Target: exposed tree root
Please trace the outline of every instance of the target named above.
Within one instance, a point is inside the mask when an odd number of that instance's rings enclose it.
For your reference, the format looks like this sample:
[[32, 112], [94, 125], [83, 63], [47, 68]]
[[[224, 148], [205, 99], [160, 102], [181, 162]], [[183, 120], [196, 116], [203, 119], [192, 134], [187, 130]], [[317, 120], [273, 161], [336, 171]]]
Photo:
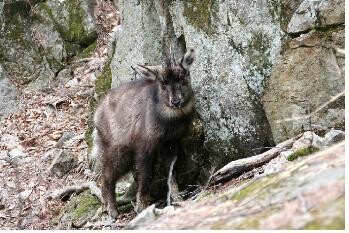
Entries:
[[302, 134], [279, 144], [275, 147], [261, 154], [254, 156], [234, 161], [229, 163], [219, 170], [214, 174], [210, 181], [210, 185], [218, 184], [231, 179], [239, 176], [244, 173], [262, 165], [277, 157], [280, 153], [286, 149], [288, 149], [292, 146], [294, 142], [300, 138]]
[[52, 192], [47, 198], [54, 199], [62, 199], [63, 197], [72, 195], [74, 193], [78, 194], [88, 189], [90, 190], [91, 194], [95, 195], [97, 197], [102, 201], [103, 200], [102, 197], [101, 191], [98, 187], [96, 183], [97, 182], [91, 181], [89, 182], [87, 182], [80, 185], [69, 186], [65, 188]]

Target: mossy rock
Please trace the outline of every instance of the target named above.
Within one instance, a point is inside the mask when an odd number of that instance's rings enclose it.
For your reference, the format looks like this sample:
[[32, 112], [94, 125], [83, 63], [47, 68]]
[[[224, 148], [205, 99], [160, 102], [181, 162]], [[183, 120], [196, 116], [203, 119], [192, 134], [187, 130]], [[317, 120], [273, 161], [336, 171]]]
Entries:
[[[64, 48], [66, 52], [68, 57], [74, 56], [78, 53], [83, 49], [92, 48], [94, 43], [97, 38], [97, 33], [95, 29], [95, 25], [93, 20], [93, 15], [91, 14], [93, 7], [93, 0], [84, 1], [72, 0], [68, 0], [63, 2], [57, 1], [49, 1], [38, 4], [37, 8], [39, 13], [37, 17], [40, 18], [40, 15], [46, 15], [45, 18], [49, 18], [53, 25], [55, 31], [58, 31], [64, 42]], [[84, 53], [87, 55], [89, 53]]]
[[92, 148], [93, 141], [92, 137], [93, 127], [93, 116], [97, 106], [100, 100], [108, 90], [110, 90], [111, 86], [112, 78], [111, 68], [110, 67], [111, 59], [109, 59], [106, 64], [105, 64], [102, 72], [100, 76], [98, 76], [95, 82], [95, 96], [90, 99], [89, 108], [90, 115], [89, 116], [88, 123], [88, 127], [85, 133], [85, 139], [88, 146], [88, 154], [89, 154]]
[[97, 37], [97, 33], [94, 26], [94, 22], [88, 19], [94, 17], [90, 15], [92, 7], [93, 0], [84, 1], [74, 0], [68, 0], [63, 2], [57, 1], [49, 1], [42, 3], [42, 7], [51, 17], [54, 22], [57, 31], [59, 31], [64, 40], [71, 43], [81, 45], [86, 47], [95, 41]]
[[86, 220], [94, 216], [96, 212], [102, 205], [99, 199], [95, 195], [90, 194], [87, 190], [79, 195], [72, 198], [66, 205], [62, 210], [59, 219], [59, 229], [69, 229], [75, 226], [79, 225]]
[[30, 82], [39, 78], [50, 78], [54, 76], [48, 65], [45, 56], [44, 58], [33, 41], [30, 30], [31, 24], [31, 16], [30, 12], [31, 8], [28, 2], [24, 1], [8, 1], [3, 5], [1, 22], [2, 26], [0, 29], [0, 61], [12, 79], [21, 84], [25, 84]]
[[[61, 211], [59, 218], [53, 221], [58, 221], [58, 229], [68, 229], [80, 227], [82, 225], [87, 221], [93, 217], [94, 217], [97, 211], [102, 205], [101, 201], [97, 197], [93, 195], [88, 191], [84, 191], [84, 192], [72, 198], [65, 206]], [[133, 206], [131, 202], [123, 205], [118, 205], [117, 209], [119, 213], [127, 213], [133, 211]]]

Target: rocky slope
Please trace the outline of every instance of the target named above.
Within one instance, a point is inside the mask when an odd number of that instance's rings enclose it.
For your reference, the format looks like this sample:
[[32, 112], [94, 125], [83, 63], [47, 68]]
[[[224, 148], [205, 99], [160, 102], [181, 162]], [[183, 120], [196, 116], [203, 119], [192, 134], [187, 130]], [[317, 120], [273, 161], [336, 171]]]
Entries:
[[[89, 114], [89, 103], [94, 90], [94, 81], [102, 72], [106, 60], [108, 35], [118, 21], [117, 12], [113, 4], [102, 1], [0, 1], [0, 8], [0, 120], [0, 229], [51, 229], [56, 227], [55, 219], [65, 203], [60, 200], [47, 198], [51, 192], [66, 186], [86, 181], [92, 175], [85, 171], [88, 166], [86, 162], [87, 146], [84, 138]], [[54, 63], [46, 64], [43, 70], [32, 56], [45, 60], [55, 59]], [[68, 32], [72, 25], [80, 30], [76, 34]], [[34, 27], [42, 36], [39, 41], [33, 34]], [[23, 20], [27, 22], [22, 25], [16, 20]]]
[[272, 230], [277, 229], [304, 229], [308, 230], [325, 229], [339, 230], [344, 228], [345, 196], [344, 183], [344, 142], [294, 162], [287, 162], [282, 157], [264, 167], [264, 173], [255, 175], [253, 179], [237, 185], [228, 185], [218, 190], [210, 190], [204, 193], [194, 201], [186, 201], [178, 208], [172, 212], [158, 216], [152, 217], [149, 213], [146, 218], [138, 222], [131, 222], [128, 228], [135, 229], [157, 230], [162, 229], [203, 229], [207, 230], [252, 229]]
[[[344, 227], [344, 183], [343, 144], [327, 149], [332, 143], [344, 140], [344, 108], [345, 51], [344, 0], [262, 0], [252, 1], [230, 0], [223, 1], [211, 0], [198, 1], [122, 0], [115, 1], [93, 0], [0, 0], [0, 161], [1, 179], [6, 180], [0, 184], [0, 229], [50, 229], [54, 228], [113, 229], [128, 228], [151, 229], [304, 229], [340, 229]], [[156, 205], [143, 214], [146, 218], [126, 224], [135, 216], [132, 206], [134, 191], [131, 176], [127, 176], [117, 187], [118, 199], [122, 216], [116, 221], [110, 221], [102, 211], [98, 193], [84, 188], [75, 194], [63, 195], [61, 199], [52, 197], [52, 193], [70, 185], [85, 187], [87, 181], [99, 181], [96, 176], [100, 168], [88, 157], [91, 144], [91, 115], [105, 91], [135, 78], [131, 65], [140, 64], [158, 65], [167, 56], [179, 57], [190, 47], [196, 48], [197, 56], [191, 73], [196, 99], [196, 116], [189, 137], [185, 139], [185, 150], [188, 160], [174, 167], [180, 183], [180, 197], [191, 201], [180, 202], [174, 208], [158, 209], [164, 206], [163, 200], [155, 200]], [[216, 171], [231, 161], [256, 155], [268, 150], [277, 144], [300, 134], [302, 139], [267, 163], [217, 186], [208, 185]], [[159, 165], [157, 182], [153, 185], [153, 193], [167, 193], [166, 178], [168, 173]], [[302, 159], [297, 158], [319, 151], [323, 151]], [[186, 219], [180, 226], [177, 219]], [[319, 192], [328, 194], [319, 197]]]

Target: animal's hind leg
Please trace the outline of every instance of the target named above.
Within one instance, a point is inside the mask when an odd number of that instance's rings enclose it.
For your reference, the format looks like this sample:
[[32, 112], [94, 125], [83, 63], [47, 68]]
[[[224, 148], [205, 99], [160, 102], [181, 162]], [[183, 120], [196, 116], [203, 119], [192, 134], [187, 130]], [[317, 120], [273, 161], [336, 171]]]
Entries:
[[102, 194], [103, 198], [104, 206], [108, 213], [110, 217], [115, 219], [118, 215], [118, 213], [116, 208], [115, 189], [115, 185], [118, 178], [118, 173], [114, 167], [112, 162], [106, 159], [103, 159], [102, 164]]
[[118, 179], [120, 178], [130, 170], [132, 162], [126, 148], [118, 148], [116, 149], [109, 149], [103, 154], [102, 165], [102, 191], [103, 201], [106, 209], [110, 217], [115, 218], [118, 216], [116, 200], [115, 193], [115, 185]]
[[93, 175], [95, 175], [94, 179], [97, 179], [99, 174], [101, 170], [101, 157], [103, 153], [103, 145], [102, 140], [96, 128], [95, 127], [92, 134], [93, 140], [93, 144], [92, 149], [89, 155], [88, 160], [90, 169], [96, 174]]

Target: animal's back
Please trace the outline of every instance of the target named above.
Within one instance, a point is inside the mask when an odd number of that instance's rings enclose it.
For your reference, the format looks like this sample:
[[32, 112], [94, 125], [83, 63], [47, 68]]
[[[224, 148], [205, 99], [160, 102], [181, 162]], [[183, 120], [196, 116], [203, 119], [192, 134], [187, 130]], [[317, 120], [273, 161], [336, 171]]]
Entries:
[[145, 121], [148, 116], [152, 106], [154, 86], [154, 82], [150, 80], [145, 80], [141, 79], [127, 83], [109, 91], [101, 103], [96, 110], [94, 121], [96, 127], [105, 141], [109, 141], [119, 145], [126, 145], [140, 136], [146, 127]]

